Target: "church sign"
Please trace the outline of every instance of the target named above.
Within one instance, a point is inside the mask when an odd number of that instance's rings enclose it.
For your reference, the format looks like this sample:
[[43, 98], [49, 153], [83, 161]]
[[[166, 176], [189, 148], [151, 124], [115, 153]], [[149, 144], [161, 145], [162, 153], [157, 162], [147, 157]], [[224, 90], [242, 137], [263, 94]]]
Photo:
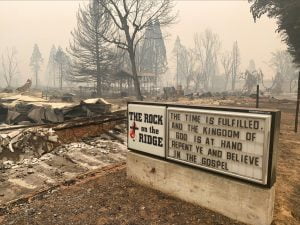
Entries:
[[174, 105], [170, 104], [160, 105], [153, 103], [138, 103], [128, 103], [128, 148], [137, 151], [142, 152], [161, 157], [165, 160], [181, 163], [209, 171], [265, 186], [271, 187], [275, 181], [276, 143], [279, 130], [279, 126], [280, 112], [276, 110], [270, 110], [235, 108], [200, 106], [190, 106]]
[[165, 157], [165, 153], [166, 145], [165, 141], [166, 129], [165, 130], [166, 122], [166, 107], [158, 105], [134, 104], [128, 104], [128, 147], [131, 149], [161, 157]]

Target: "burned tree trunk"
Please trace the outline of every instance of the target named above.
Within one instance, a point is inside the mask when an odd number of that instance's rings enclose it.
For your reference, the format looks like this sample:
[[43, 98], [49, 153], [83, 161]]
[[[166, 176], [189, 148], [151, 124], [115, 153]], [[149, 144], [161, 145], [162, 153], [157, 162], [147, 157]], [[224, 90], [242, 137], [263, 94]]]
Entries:
[[131, 64], [132, 72], [133, 77], [134, 85], [135, 90], [137, 99], [138, 100], [142, 101], [143, 99], [140, 88], [140, 86], [137, 70], [135, 59], [135, 55], [133, 50], [133, 46], [131, 51], [130, 49], [129, 52]]

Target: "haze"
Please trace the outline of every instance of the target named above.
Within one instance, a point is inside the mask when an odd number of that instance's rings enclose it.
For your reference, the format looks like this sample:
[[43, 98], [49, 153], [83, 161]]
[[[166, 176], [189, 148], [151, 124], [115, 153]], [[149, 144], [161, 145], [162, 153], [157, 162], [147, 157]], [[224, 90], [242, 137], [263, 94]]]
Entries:
[[[166, 42], [168, 54], [169, 69], [168, 74], [172, 77], [175, 67], [174, 58], [171, 53], [177, 34], [180, 38], [182, 43], [187, 47], [193, 47], [193, 37], [195, 32], [201, 33], [207, 28], [211, 29], [213, 32], [218, 33], [222, 42], [222, 51], [227, 50], [231, 51], [233, 42], [237, 40], [239, 45], [242, 63], [241, 70], [247, 68], [250, 59], [254, 59], [257, 67], [262, 69], [269, 79], [275, 74], [268, 65], [272, 52], [287, 48], [281, 41], [280, 36], [275, 32], [276, 28], [276, 22], [268, 18], [264, 17], [255, 24], [250, 11], [250, 4], [246, 1], [178, 1], [176, 7], [180, 14], [179, 22], [171, 27], [163, 30], [168, 36]], [[18, 52], [20, 79], [17, 79], [16, 86], [21, 84], [28, 78], [33, 76], [29, 66], [29, 61], [35, 42], [39, 45], [40, 50], [44, 59], [42, 74], [44, 73], [48, 60], [50, 48], [53, 44], [64, 48], [68, 47], [68, 43], [71, 39], [70, 33], [76, 25], [76, 14], [79, 4], [84, 4], [84, 1], [0, 1], [0, 56], [6, 47], [15, 47]]]

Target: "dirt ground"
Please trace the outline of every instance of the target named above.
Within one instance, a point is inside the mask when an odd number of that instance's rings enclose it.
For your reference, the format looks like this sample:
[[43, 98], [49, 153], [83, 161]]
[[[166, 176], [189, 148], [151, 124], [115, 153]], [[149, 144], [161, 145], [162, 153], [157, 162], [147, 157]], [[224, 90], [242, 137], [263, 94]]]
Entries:
[[277, 168], [276, 196], [275, 203], [275, 217], [274, 215], [275, 224], [300, 224], [300, 130], [297, 135], [292, 131], [294, 127], [293, 124], [295, 120], [294, 114], [283, 112], [282, 117], [280, 138], [279, 139], [279, 154]]
[[187, 224], [191, 225], [206, 224], [221, 224], [228, 225], [241, 224], [228, 218], [208, 210], [200, 208], [165, 195], [159, 192], [142, 187], [126, 179], [126, 175], [125, 166], [117, 166], [95, 176], [86, 178], [81, 182], [69, 187], [64, 186], [50, 194], [41, 195], [38, 200], [33, 200], [32, 203], [19, 205], [10, 209], [8, 214], [2, 218], [2, 224], [35, 225], [100, 225], [104, 224], [109, 225], [126, 224], [130, 225], [171, 224], [182, 225]]
[[[111, 166], [90, 173], [86, 176], [77, 176], [76, 180], [72, 180], [38, 194], [31, 195], [11, 204], [0, 206], [0, 224], [9, 225], [67, 225], [71, 224], [86, 225], [109, 224], [113, 225], [122, 224], [140, 225], [153, 224], [176, 224], [180, 225], [189, 224], [202, 225], [241, 224], [219, 214], [167, 196], [159, 192], [137, 185], [126, 179], [126, 165]], [[296, 134], [293, 131], [295, 103], [287, 101], [266, 101], [261, 102], [261, 107], [278, 108], [282, 110], [281, 130], [279, 141], [279, 153], [277, 173], [275, 211], [273, 225], [300, 225], [300, 169], [299, 165], [300, 159], [300, 133]], [[256, 103], [251, 98], [241, 102], [229, 101], [220, 104], [251, 107]], [[188, 104], [198, 104], [196, 100]]]

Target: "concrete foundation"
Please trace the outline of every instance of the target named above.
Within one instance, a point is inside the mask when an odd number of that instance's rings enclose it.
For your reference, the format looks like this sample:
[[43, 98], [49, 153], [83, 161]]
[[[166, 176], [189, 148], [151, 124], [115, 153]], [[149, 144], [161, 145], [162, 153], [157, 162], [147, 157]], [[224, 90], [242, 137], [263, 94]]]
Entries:
[[132, 152], [128, 152], [127, 157], [127, 175], [130, 180], [157, 190], [167, 194], [212, 210], [231, 218], [248, 224], [259, 225], [270, 225], [272, 221], [275, 195], [275, 189], [274, 185], [271, 189], [266, 189], [237, 181], [224, 177], [216, 175], [197, 169], [192, 168], [182, 165], [157, 159]]

